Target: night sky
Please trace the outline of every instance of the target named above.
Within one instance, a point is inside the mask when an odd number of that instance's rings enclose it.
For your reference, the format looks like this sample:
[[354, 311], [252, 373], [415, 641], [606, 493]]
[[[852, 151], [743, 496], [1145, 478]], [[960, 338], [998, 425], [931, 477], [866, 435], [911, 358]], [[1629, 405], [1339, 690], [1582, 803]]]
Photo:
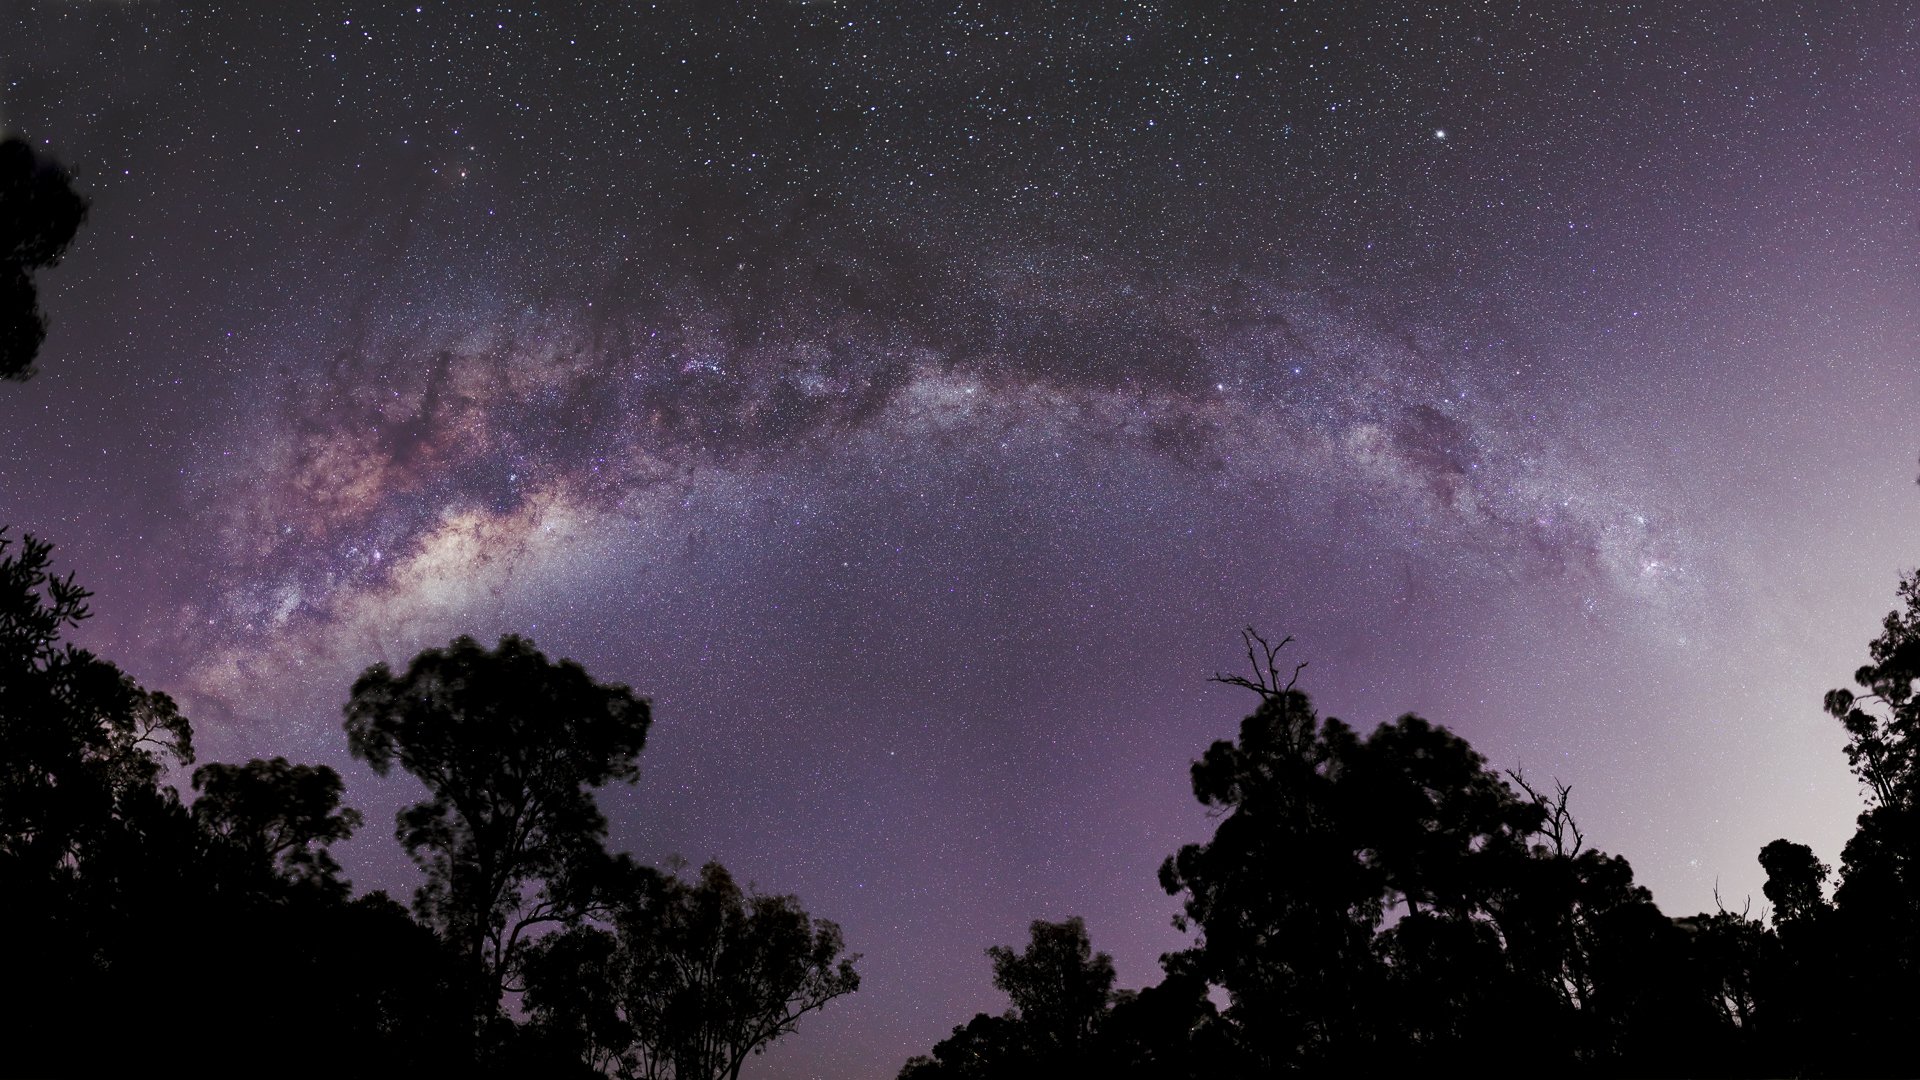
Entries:
[[1497, 765], [1568, 782], [1589, 840], [1627, 857], [1669, 915], [1759, 898], [1758, 847], [1786, 835], [1835, 862], [1860, 803], [1820, 692], [1845, 683], [1920, 546], [1920, 322], [1915, 154], [1920, 125], [1920, 16], [1913, 4], [796, 3], [227, 5], [0, 2], [0, 120], [69, 166], [94, 208], [65, 264], [39, 279], [52, 326], [37, 379], [0, 389], [0, 520], [40, 535], [98, 596], [81, 640], [183, 703], [205, 762], [277, 754], [339, 766], [369, 823], [344, 856], [357, 886], [409, 894], [418, 877], [391, 836], [391, 811], [416, 789], [350, 762], [338, 711], [357, 672], [457, 636], [521, 633], [654, 701], [640, 785], [604, 794], [616, 844], [647, 860], [711, 858], [843, 925], [865, 982], [749, 1068], [762, 1077], [885, 1077], [976, 1011], [1001, 1009], [982, 949], [1024, 940], [1028, 921], [1080, 914], [1129, 987], [1157, 980], [1156, 955], [1181, 944], [1156, 866], [1212, 826], [1187, 789], [1187, 764], [1255, 703], [1205, 676], [1241, 666], [1240, 626], [1286, 635], [1321, 708], [1366, 728], [1411, 709], [1466, 736]]

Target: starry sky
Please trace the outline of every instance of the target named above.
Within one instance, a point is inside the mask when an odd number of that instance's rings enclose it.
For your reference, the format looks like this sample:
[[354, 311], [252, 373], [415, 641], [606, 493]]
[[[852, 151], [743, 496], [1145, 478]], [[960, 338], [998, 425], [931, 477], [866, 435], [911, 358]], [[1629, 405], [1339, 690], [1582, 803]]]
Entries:
[[1846, 680], [1920, 548], [1915, 5], [1135, 2], [183, 3], [0, 2], [0, 121], [68, 164], [94, 209], [65, 265], [40, 277], [52, 328], [38, 378], [0, 393], [0, 520], [47, 538], [97, 596], [82, 640], [187, 707], [205, 761], [278, 754], [340, 766], [370, 824], [344, 855], [358, 885], [408, 892], [417, 878], [383, 823], [413, 789], [350, 762], [338, 714], [354, 674], [463, 634], [521, 633], [651, 697], [656, 715], [638, 787], [604, 795], [616, 843], [647, 859], [712, 859], [843, 924], [865, 984], [750, 1067], [759, 1077], [885, 1077], [979, 1009], [999, 1010], [982, 949], [1023, 939], [1029, 920], [1079, 915], [1135, 987], [1181, 942], [1155, 868], [1211, 825], [1188, 794], [1186, 766], [1253, 703], [1205, 677], [1240, 665], [1240, 626], [1286, 635], [1321, 708], [1365, 727], [1412, 709], [1465, 735], [1497, 765], [1568, 782], [1589, 839], [1627, 857], [1671, 915], [1759, 898], [1758, 847], [1787, 835], [1834, 862], [1860, 804], [1819, 693]]

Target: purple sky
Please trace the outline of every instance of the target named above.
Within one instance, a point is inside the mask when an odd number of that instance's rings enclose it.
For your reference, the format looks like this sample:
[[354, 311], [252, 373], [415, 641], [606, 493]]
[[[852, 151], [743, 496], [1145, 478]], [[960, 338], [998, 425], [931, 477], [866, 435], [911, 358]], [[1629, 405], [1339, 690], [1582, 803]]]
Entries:
[[1916, 18], [1911, 4], [1467, 5], [713, 3], [333, 6], [14, 2], [0, 7], [0, 119], [70, 165], [94, 210], [65, 266], [41, 278], [53, 325], [38, 379], [0, 392], [12, 458], [0, 480], [0, 520], [45, 537], [98, 598], [84, 640], [188, 707], [205, 761], [277, 754], [341, 766], [370, 824], [345, 858], [358, 885], [408, 892], [416, 879], [386, 824], [410, 789], [350, 763], [338, 713], [354, 674], [461, 634], [521, 633], [653, 698], [656, 719], [638, 787], [606, 796], [617, 842], [645, 858], [709, 858], [844, 925], [865, 985], [750, 1068], [761, 1077], [885, 1077], [978, 1009], [998, 1009], [982, 949], [1023, 939], [1029, 920], [1080, 914], [1132, 986], [1180, 936], [1154, 870], [1209, 824], [1187, 791], [1186, 766], [1252, 703], [1204, 676], [1238, 666], [1241, 625], [1291, 634], [1320, 707], [1364, 727], [1412, 709], [1465, 735], [1497, 765], [1570, 782], [1589, 839], [1628, 858], [1669, 914], [1759, 897], [1758, 847], [1786, 835], [1834, 862], [1860, 802], [1819, 693], [1846, 680], [1920, 548], [1920, 308], [1915, 291]]

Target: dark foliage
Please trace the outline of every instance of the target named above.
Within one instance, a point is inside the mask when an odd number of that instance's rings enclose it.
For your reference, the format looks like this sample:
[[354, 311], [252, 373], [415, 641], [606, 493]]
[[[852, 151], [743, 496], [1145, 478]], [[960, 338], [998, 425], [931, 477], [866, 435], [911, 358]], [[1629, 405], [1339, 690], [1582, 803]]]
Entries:
[[537, 1031], [595, 1070], [612, 1076], [666, 1080], [733, 1080], [748, 1060], [780, 1036], [794, 1031], [802, 1017], [857, 989], [860, 980], [835, 924], [811, 918], [792, 896], [768, 896], [742, 890], [723, 867], [708, 863], [692, 882], [645, 868], [622, 865], [622, 883], [609, 899], [609, 928], [590, 926], [548, 936], [533, 946], [525, 966], [527, 1007]]
[[439, 941], [381, 896], [345, 902], [346, 886], [325, 846], [349, 834], [358, 816], [340, 806], [341, 784], [332, 770], [273, 761], [204, 766], [193, 775], [202, 795], [190, 809], [164, 781], [168, 768], [192, 763], [191, 726], [166, 696], [142, 689], [114, 666], [60, 639], [87, 615], [85, 590], [49, 571], [50, 546], [28, 536], [15, 547], [0, 533], [0, 884], [19, 930], [6, 951], [7, 978], [0, 981], [0, 1037], [6, 1074], [253, 1073], [268, 1061], [276, 1072], [308, 1076], [386, 1070], [390, 1062], [445, 1060], [461, 1048], [461, 1028], [443, 1013], [460, 971]]
[[[794, 898], [745, 892], [716, 864], [689, 883], [607, 853], [591, 787], [632, 778], [649, 719], [646, 703], [512, 637], [490, 652], [465, 639], [419, 656], [402, 677], [377, 667], [359, 681], [347, 709], [352, 750], [383, 769], [396, 762], [429, 782], [432, 798], [402, 812], [400, 834], [429, 875], [413, 914], [379, 892], [354, 899], [329, 846], [349, 838], [360, 822], [334, 769], [276, 758], [196, 768], [190, 805], [168, 784], [169, 770], [193, 764], [191, 726], [166, 696], [143, 689], [112, 665], [61, 640], [86, 614], [87, 591], [50, 571], [50, 545], [0, 535], [0, 885], [20, 930], [5, 949], [0, 994], [0, 1075], [358, 1075], [591, 1076], [599, 1066], [646, 1077], [734, 1077], [747, 1058], [859, 983], [835, 925], [806, 915]], [[573, 926], [536, 942], [525, 1022], [498, 1008], [503, 984], [531, 943], [527, 932], [548, 921]]]
[[[736, 1080], [748, 1060], [860, 983], [836, 924], [810, 916], [793, 897], [745, 889], [715, 863], [686, 878], [607, 851], [596, 789], [634, 778], [651, 719], [646, 701], [510, 636], [489, 651], [467, 637], [417, 656], [402, 675], [377, 666], [357, 681], [345, 710], [350, 749], [383, 773], [397, 764], [426, 783], [429, 798], [400, 812], [398, 835], [427, 875], [411, 912], [378, 892], [355, 899], [331, 850], [361, 824], [334, 770], [275, 758], [194, 768], [190, 804], [168, 781], [194, 762], [191, 725], [171, 701], [64, 639], [88, 615], [86, 590], [52, 572], [49, 544], [0, 532], [0, 888], [17, 920], [0, 986], [0, 1074], [392, 1074]], [[1920, 578], [1909, 574], [1854, 683], [1825, 697], [1868, 802], [1835, 873], [1808, 846], [1777, 839], [1758, 852], [1772, 924], [1724, 909], [1677, 919], [1660, 912], [1625, 860], [1587, 847], [1564, 784], [1542, 791], [1518, 773], [1499, 774], [1458, 735], [1411, 714], [1362, 733], [1317, 711], [1277, 662], [1280, 648], [1248, 632], [1254, 675], [1220, 678], [1259, 696], [1234, 739], [1217, 741], [1191, 766], [1193, 793], [1215, 822], [1212, 835], [1168, 857], [1159, 874], [1193, 945], [1163, 957], [1159, 983], [1125, 991], [1080, 919], [1032, 923], [1025, 946], [986, 949], [993, 984], [1009, 999], [1003, 1013], [978, 1015], [903, 1068], [904, 1080], [1012, 1080], [1080, 1075], [1145, 1080], [1483, 1071], [1495, 1059], [1558, 1075], [1910, 1075], [1906, 1028], [1920, 998]]]
[[1829, 867], [1819, 862], [1809, 847], [1781, 839], [1766, 844], [1759, 853], [1759, 862], [1768, 876], [1762, 891], [1773, 909], [1772, 916], [1776, 927], [1816, 918], [1827, 909], [1823, 886], [1830, 872]]
[[420, 917], [458, 947], [480, 979], [482, 1016], [491, 1014], [515, 973], [530, 932], [549, 924], [577, 922], [587, 915], [610, 861], [604, 846], [607, 824], [590, 790], [616, 780], [632, 783], [650, 722], [649, 705], [625, 686], [597, 684], [573, 661], [552, 662], [522, 638], [509, 636], [489, 651], [469, 637], [419, 654], [400, 676], [379, 664], [357, 680], [345, 709], [349, 749], [383, 775], [396, 763], [426, 784], [430, 798], [400, 811], [396, 835], [428, 876], [414, 903]]
[[87, 215], [87, 203], [61, 167], [38, 154], [26, 140], [12, 136], [0, 142], [0, 380], [23, 381], [35, 373], [34, 363], [46, 335], [47, 321], [39, 307], [34, 272], [57, 265]]
[[967, 1080], [979, 1077], [1046, 1077], [1080, 1075], [1161, 1075], [1160, 1067], [1185, 1068], [1192, 1062], [1180, 1059], [1193, 1028], [1213, 1016], [1203, 984], [1169, 982], [1140, 994], [1115, 994], [1113, 962], [1107, 954], [1094, 952], [1083, 921], [1077, 917], [1058, 923], [1033, 921], [1024, 950], [997, 945], [987, 950], [995, 987], [1008, 995], [1011, 1007], [1000, 1015], [979, 1014], [934, 1047], [931, 1054], [910, 1060], [901, 1075], [912, 1080]]
[[1829, 901], [1829, 870], [1808, 847], [1779, 839], [1759, 852], [1773, 925], [1724, 909], [1675, 920], [1659, 911], [1624, 859], [1588, 848], [1570, 809], [1568, 786], [1542, 792], [1517, 773], [1498, 775], [1458, 736], [1409, 714], [1363, 735], [1337, 719], [1320, 717], [1279, 657], [1286, 644], [1246, 633], [1251, 675], [1215, 677], [1260, 697], [1235, 740], [1216, 742], [1192, 767], [1193, 792], [1217, 822], [1210, 840], [1185, 846], [1163, 864], [1162, 885], [1182, 902], [1175, 924], [1196, 934], [1194, 946], [1163, 958], [1163, 981], [1138, 992], [1112, 991], [1111, 966], [1092, 951], [1081, 922], [1036, 923], [1026, 952], [992, 948], [994, 981], [1014, 1002], [1002, 1015], [980, 1014], [903, 1069], [903, 1080], [1006, 1080], [1065, 1075], [1173, 1078], [1479, 1072], [1496, 1060], [1555, 1075], [1910, 1075], [1914, 1069], [1904, 1030], [1920, 1001], [1920, 574], [1907, 576], [1853, 689], [1830, 691], [1824, 705], [1848, 733], [1848, 758], [1869, 798]]
[[195, 770], [191, 781], [199, 795], [192, 807], [193, 816], [226, 874], [242, 892], [269, 893], [310, 888], [343, 899], [349, 889], [328, 846], [350, 837], [362, 819], [356, 810], [339, 806], [344, 787], [338, 773], [326, 766], [293, 765], [280, 757], [269, 761], [256, 759], [243, 766], [214, 763]]

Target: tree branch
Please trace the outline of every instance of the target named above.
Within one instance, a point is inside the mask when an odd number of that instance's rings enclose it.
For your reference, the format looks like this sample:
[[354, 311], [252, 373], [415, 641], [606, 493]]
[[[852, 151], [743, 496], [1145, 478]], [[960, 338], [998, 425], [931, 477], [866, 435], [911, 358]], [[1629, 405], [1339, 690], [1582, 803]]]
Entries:
[[1294, 690], [1301, 672], [1309, 665], [1305, 660], [1296, 665], [1284, 685], [1279, 681], [1277, 656], [1294, 639], [1289, 635], [1272, 644], [1250, 625], [1241, 631], [1251, 671], [1252, 677], [1216, 673], [1207, 680], [1253, 691], [1264, 700], [1275, 698]]

